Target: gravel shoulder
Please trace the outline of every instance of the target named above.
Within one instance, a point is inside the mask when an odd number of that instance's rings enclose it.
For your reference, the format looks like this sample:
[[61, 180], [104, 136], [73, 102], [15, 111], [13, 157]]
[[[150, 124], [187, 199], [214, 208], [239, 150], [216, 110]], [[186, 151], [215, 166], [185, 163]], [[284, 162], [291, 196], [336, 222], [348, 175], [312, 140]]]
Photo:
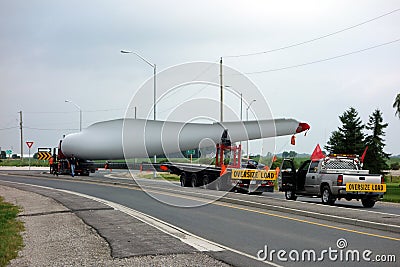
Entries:
[[138, 256], [122, 258], [113, 258], [109, 243], [102, 237], [98, 233], [95, 229], [86, 224], [72, 211], [51, 198], [34, 193], [0, 185], [0, 194], [6, 201], [20, 206], [23, 210], [19, 215], [20, 220], [24, 222], [26, 231], [23, 233], [24, 247], [19, 253], [18, 257], [9, 263], [9, 267], [20, 266], [136, 266], [229, 266], [203, 253], [190, 253], [178, 254]]

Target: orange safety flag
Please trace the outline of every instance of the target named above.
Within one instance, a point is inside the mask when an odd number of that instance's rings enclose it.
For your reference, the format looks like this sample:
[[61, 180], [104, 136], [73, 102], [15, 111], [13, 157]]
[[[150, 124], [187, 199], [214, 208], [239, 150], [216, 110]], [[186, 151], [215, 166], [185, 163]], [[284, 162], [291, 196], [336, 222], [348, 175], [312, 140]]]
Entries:
[[220, 176], [223, 176], [227, 171], [227, 167], [223, 164], [221, 164], [221, 169]]
[[269, 166], [265, 166], [264, 169], [265, 171], [269, 171], [270, 167], [269, 169]]
[[276, 172], [276, 176], [278, 176], [280, 171], [280, 168], [278, 167], [277, 166], [275, 170]]
[[319, 144], [318, 143], [314, 150], [311, 156], [311, 161], [316, 161], [321, 159], [325, 157], [324, 153], [322, 151]]
[[360, 161], [361, 159], [362, 164], [364, 161], [364, 159], [366, 155], [367, 149], [368, 151], [368, 147], [367, 145], [362, 155]]
[[296, 138], [294, 134], [291, 138], [291, 145], [295, 145], [295, 140]]
[[276, 161], [277, 159], [276, 155], [274, 155], [272, 159], [272, 163]]

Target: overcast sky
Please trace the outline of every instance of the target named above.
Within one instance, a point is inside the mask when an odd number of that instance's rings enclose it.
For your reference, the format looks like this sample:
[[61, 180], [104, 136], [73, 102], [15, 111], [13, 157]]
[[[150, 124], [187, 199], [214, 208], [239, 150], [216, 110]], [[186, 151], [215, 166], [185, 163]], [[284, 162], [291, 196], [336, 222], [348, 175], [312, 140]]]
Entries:
[[[290, 137], [278, 138], [276, 148], [278, 153], [287, 150], [311, 153], [317, 143], [325, 145], [331, 132], [340, 125], [338, 116], [350, 107], [355, 107], [364, 123], [375, 109], [380, 109], [389, 125], [386, 131], [386, 152], [400, 155], [400, 120], [396, 118], [392, 107], [396, 94], [400, 92], [400, 41], [334, 59], [292, 68], [284, 68], [331, 58], [398, 40], [400, 36], [400, 10], [385, 16], [342, 32], [315, 41], [285, 49], [244, 57], [229, 57], [281, 48], [330, 34], [367, 21], [400, 8], [400, 1], [379, 0], [341, 1], [162, 1], [104, 1], [0, 0], [0, 98], [1, 102], [0, 133], [0, 147], [20, 153], [19, 110], [23, 111], [24, 141], [35, 141], [33, 152], [39, 147], [55, 147], [62, 135], [79, 131], [79, 114], [73, 104], [63, 102], [70, 99], [83, 109], [83, 128], [96, 122], [123, 117], [130, 100], [138, 89], [152, 74], [152, 68], [133, 54], [120, 54], [121, 49], [134, 50], [156, 65], [159, 71], [181, 63], [200, 61], [217, 62], [222, 55], [225, 64], [247, 75], [264, 95], [275, 118], [291, 118], [310, 123], [311, 130], [306, 137], [299, 137], [295, 147], [290, 145]], [[161, 112], [172, 105], [160, 100], [158, 119], [165, 119], [168, 115]], [[253, 98], [245, 88], [236, 88], [249, 102]], [[255, 109], [264, 109], [261, 101], [253, 103]], [[138, 117], [146, 117], [142, 109], [138, 104]], [[173, 101], [188, 100], [178, 93]], [[238, 101], [228, 97], [231, 107]], [[148, 100], [152, 100], [151, 89]]]

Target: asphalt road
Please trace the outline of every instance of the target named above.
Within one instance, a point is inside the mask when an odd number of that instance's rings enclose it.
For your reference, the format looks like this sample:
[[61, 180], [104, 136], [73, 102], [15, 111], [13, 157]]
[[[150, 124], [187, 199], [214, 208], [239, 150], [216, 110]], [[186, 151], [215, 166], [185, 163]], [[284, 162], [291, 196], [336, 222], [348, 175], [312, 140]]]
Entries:
[[[329, 266], [346, 264], [352, 266], [366, 266], [366, 262], [345, 261], [346, 253], [357, 250], [361, 258], [364, 250], [371, 250], [369, 258], [374, 260], [376, 255], [393, 255], [400, 261], [399, 245], [400, 235], [398, 234], [346, 225], [271, 211], [261, 210], [238, 205], [216, 202], [204, 205], [203, 200], [160, 190], [151, 190], [153, 194], [160, 200], [165, 200], [177, 206], [168, 205], [151, 197], [142, 190], [120, 186], [104, 185], [52, 179], [43, 179], [12, 176], [4, 176], [0, 175], [0, 180], [25, 183], [63, 189], [86, 194], [118, 203], [160, 219], [204, 238], [253, 256], [264, 256], [263, 250], [268, 246], [268, 252], [282, 250], [288, 252], [282, 257], [287, 259], [290, 251], [292, 256], [296, 257], [296, 251], [302, 254], [303, 250], [315, 250], [318, 259], [323, 255], [324, 259], [323, 264]], [[289, 266], [301, 264], [311, 265], [308, 261], [300, 263], [289, 259], [289, 262], [278, 260], [276, 251], [268, 260], [280, 265]], [[385, 263], [369, 262], [367, 266], [399, 266], [395, 263]], [[346, 240], [347, 246], [342, 249], [338, 248], [337, 241], [342, 238]], [[338, 250], [330, 254], [333, 259], [336, 254], [339, 258], [335, 260], [330, 260], [328, 252], [323, 251], [323, 250]], [[197, 206], [193, 208], [184, 208], [178, 206]], [[342, 252], [343, 256], [343, 261], [339, 260]], [[313, 264], [321, 265], [321, 261]]]
[[[131, 181], [131, 178], [118, 178], [119, 174], [128, 172], [125, 170], [113, 170], [111, 174], [109, 171], [103, 171], [101, 170], [90, 176], [96, 178], [100, 180], [116, 180]], [[384, 202], [379, 202], [371, 209], [366, 209], [371, 211], [392, 214], [396, 214], [400, 215], [400, 205]], [[355, 200], [349, 201], [342, 199], [336, 201], [334, 205], [339, 207], [353, 209], [361, 210], [365, 210], [360, 201]], [[263, 192], [262, 197], [274, 198], [279, 199], [285, 199], [284, 193], [275, 191], [276, 192]], [[297, 200], [302, 202], [311, 203], [321, 204], [321, 198], [317, 197], [298, 197]], [[151, 186], [159, 186], [160, 181], [148, 179], [142, 179], [141, 184]], [[178, 185], [180, 182], [170, 182], [162, 184], [163, 186], [177, 189], [174, 185]]]

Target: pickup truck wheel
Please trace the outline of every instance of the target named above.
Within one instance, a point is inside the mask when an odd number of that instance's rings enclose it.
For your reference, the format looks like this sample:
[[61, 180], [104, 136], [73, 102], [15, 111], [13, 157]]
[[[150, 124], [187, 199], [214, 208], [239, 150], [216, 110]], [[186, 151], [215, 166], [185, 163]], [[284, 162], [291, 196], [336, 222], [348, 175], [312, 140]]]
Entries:
[[326, 185], [322, 188], [321, 193], [321, 199], [323, 204], [326, 204], [333, 205], [336, 200], [336, 199], [332, 194], [330, 189], [329, 186]]
[[292, 190], [289, 190], [285, 191], [285, 198], [288, 200], [296, 200], [297, 198], [297, 196], [296, 196], [294, 191]]
[[363, 207], [368, 208], [372, 208], [375, 204], [376, 201], [372, 199], [368, 198], [363, 199], [361, 200]]
[[191, 179], [191, 187], [196, 187], [197, 185], [197, 175], [196, 174], [192, 174], [191, 177], [190, 181]]

